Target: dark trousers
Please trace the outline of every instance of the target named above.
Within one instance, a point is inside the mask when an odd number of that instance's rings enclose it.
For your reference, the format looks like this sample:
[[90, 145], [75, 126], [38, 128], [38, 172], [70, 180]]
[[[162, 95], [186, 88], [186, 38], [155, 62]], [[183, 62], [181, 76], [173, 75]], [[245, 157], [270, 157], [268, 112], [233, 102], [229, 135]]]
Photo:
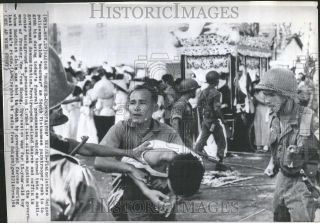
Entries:
[[98, 139], [99, 143], [100, 143], [103, 138], [111, 127], [114, 125], [115, 121], [115, 116], [98, 116], [94, 115], [94, 122], [96, 127]]
[[[198, 152], [203, 150], [204, 146], [205, 146], [210, 135], [213, 134], [214, 139], [217, 145], [217, 155], [220, 160], [222, 160], [224, 156], [224, 151], [226, 144], [226, 140], [224, 135], [222, 126], [220, 124], [219, 120], [215, 119], [217, 120], [204, 120], [202, 126], [202, 130], [200, 138], [197, 143], [194, 150]], [[213, 132], [211, 128], [211, 127], [214, 123], [214, 127]]]
[[[282, 170], [277, 174], [276, 184], [273, 202], [274, 221], [279, 221], [283, 222], [287, 221], [300, 222], [313, 222], [315, 217], [315, 213], [317, 208], [317, 204], [314, 199], [312, 195], [303, 181], [301, 177], [289, 177], [283, 174]], [[313, 177], [310, 181], [314, 182]]]

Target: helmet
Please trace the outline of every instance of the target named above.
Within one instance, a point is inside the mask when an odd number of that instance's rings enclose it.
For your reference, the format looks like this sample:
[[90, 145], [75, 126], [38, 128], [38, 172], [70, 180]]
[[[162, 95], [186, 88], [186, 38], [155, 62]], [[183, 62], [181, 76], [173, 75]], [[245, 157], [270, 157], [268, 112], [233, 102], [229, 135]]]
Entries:
[[63, 66], [60, 59], [55, 51], [52, 47], [49, 47], [49, 107], [50, 109], [55, 107], [61, 103], [67, 96], [71, 94], [74, 88], [74, 86], [67, 81], [66, 74]]
[[199, 84], [194, 79], [188, 78], [190, 79], [186, 79], [182, 80], [177, 89], [178, 92], [183, 93], [198, 89], [199, 88], [200, 88]]
[[268, 90], [276, 92], [284, 96], [286, 96], [292, 98], [296, 98], [297, 96], [297, 84], [294, 73], [289, 70], [281, 68], [275, 68], [269, 70], [264, 74], [259, 83], [255, 88], [255, 89], [260, 90]]
[[206, 74], [206, 79], [207, 83], [212, 84], [218, 84], [219, 82], [220, 74], [215, 71], [211, 71]]

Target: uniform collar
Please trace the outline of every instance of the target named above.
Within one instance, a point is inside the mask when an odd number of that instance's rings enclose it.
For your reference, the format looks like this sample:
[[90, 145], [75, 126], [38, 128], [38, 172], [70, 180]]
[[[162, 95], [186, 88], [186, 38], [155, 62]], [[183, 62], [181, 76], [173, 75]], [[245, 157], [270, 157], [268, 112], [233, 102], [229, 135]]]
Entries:
[[[290, 115], [286, 116], [289, 118], [286, 121], [287, 123], [291, 125], [298, 124], [299, 117], [299, 113], [300, 107], [298, 104], [295, 104], [290, 114]], [[273, 117], [281, 118], [279, 114], [274, 112], [270, 112], [270, 116]]]
[[287, 122], [288, 124], [293, 125], [297, 125], [298, 123], [300, 112], [299, 112], [301, 107], [297, 104], [294, 104], [294, 106], [289, 116], [286, 117], [288, 117]]
[[190, 104], [190, 102], [186, 99], [183, 97], [181, 97], [177, 100], [183, 102], [187, 104]]
[[206, 88], [211, 89], [217, 89], [215, 85], [210, 85]]
[[[293, 130], [293, 126], [298, 126], [299, 120], [300, 111], [301, 107], [297, 104], [295, 104], [291, 112], [286, 121], [285, 128], [281, 133], [279, 139], [280, 140], [286, 135]], [[279, 116], [277, 115], [276, 115], [272, 114], [277, 117]]]

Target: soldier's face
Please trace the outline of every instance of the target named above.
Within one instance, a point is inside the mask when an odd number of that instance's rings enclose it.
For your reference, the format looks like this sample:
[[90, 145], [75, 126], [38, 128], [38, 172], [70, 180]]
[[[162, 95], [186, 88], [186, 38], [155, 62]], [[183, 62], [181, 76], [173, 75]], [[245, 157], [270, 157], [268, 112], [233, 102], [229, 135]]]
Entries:
[[265, 97], [265, 101], [267, 105], [271, 110], [273, 112], [278, 112], [281, 108], [286, 102], [286, 98], [272, 91], [268, 91], [266, 89], [263, 93]]
[[151, 93], [147, 90], [141, 89], [143, 90], [138, 90], [131, 93], [129, 100], [128, 109], [131, 118], [134, 123], [141, 124], [151, 119], [152, 117], [153, 112], [155, 111], [157, 106], [155, 102], [152, 101], [152, 97]]
[[196, 90], [192, 90], [191, 94], [191, 98], [195, 98], [196, 96]]

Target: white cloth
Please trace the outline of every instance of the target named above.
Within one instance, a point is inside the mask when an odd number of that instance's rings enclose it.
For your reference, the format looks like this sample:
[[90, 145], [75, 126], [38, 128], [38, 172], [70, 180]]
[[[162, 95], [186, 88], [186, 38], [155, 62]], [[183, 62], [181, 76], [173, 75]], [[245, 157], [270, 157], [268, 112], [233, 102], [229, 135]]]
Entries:
[[[68, 117], [69, 121], [66, 123], [68, 123], [68, 127], [69, 133], [67, 135], [61, 135], [65, 137], [67, 137], [76, 140], [77, 138], [78, 123], [80, 115], [80, 112], [81, 102], [74, 102], [67, 104], [66, 107], [65, 107], [68, 112]], [[68, 100], [73, 98], [73, 96], [71, 93], [66, 99]]]
[[247, 82], [247, 76], [243, 74], [242, 75], [239, 79], [238, 83], [239, 85], [239, 89], [246, 95], [248, 95], [247, 88], [246, 90]]
[[90, 94], [91, 95], [92, 90], [87, 91], [87, 95], [83, 97], [82, 102], [83, 100], [83, 104], [80, 110], [80, 116], [78, 126], [77, 137], [77, 141], [81, 141], [81, 137], [84, 136], [88, 136], [89, 138], [87, 142], [90, 143], [98, 143], [97, 131], [94, 123], [93, 114], [93, 110], [88, 106], [90, 106], [92, 102]]
[[[186, 154], [190, 153], [196, 157], [202, 162], [202, 158], [198, 155], [185, 146], [166, 142], [165, 141], [157, 140], [151, 140], [150, 143], [149, 147], [153, 149], [159, 149], [164, 148], [173, 151], [178, 154]], [[153, 169], [146, 163], [142, 163], [132, 158], [127, 157], [123, 157], [120, 161], [125, 162], [135, 166], [137, 168], [142, 168], [149, 172], [151, 175], [159, 177], [165, 177], [165, 175]], [[143, 152], [141, 159], [144, 160], [143, 156], [144, 154]]]
[[88, 79], [85, 78], [83, 81], [77, 81], [76, 85], [81, 88], [82, 91], [85, 84]]
[[113, 107], [114, 99], [114, 86], [111, 81], [110, 81], [104, 76], [102, 79], [95, 84], [92, 90], [91, 99], [94, 100], [92, 101], [97, 100], [96, 104], [95, 115], [100, 116], [113, 116], [116, 114], [115, 113], [112, 107]]
[[[204, 147], [205, 152], [210, 156], [218, 159], [217, 156], [217, 152], [218, 148], [216, 143], [212, 134], [211, 134], [207, 140], [207, 145], [205, 146]], [[226, 142], [226, 145], [224, 149], [224, 156], [225, 158], [228, 151], [227, 136], [225, 126], [221, 121], [219, 118], [219, 122], [223, 130], [224, 137]], [[197, 139], [197, 143], [201, 136], [201, 131]]]
[[164, 109], [160, 109], [160, 107], [163, 107], [165, 102], [164, 97], [162, 95], [158, 95], [158, 97], [157, 104], [159, 109], [153, 113], [152, 118], [157, 120], [162, 123], [164, 123], [164, 115], [165, 111]]

